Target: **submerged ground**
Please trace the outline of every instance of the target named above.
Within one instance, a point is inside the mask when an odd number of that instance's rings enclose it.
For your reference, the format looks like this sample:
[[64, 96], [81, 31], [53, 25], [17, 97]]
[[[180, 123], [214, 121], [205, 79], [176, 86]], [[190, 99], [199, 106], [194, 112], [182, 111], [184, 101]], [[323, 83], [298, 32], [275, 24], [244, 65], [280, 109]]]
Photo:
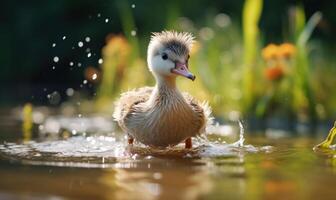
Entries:
[[336, 158], [332, 152], [313, 152], [312, 147], [321, 141], [308, 136], [294, 137], [287, 137], [279, 139], [271, 139], [247, 133], [247, 137], [243, 148], [237, 144], [226, 144], [220, 141], [221, 136], [211, 135], [211, 142], [203, 139], [195, 140], [195, 148], [191, 151], [186, 151], [178, 147], [168, 150], [152, 150], [139, 146], [131, 148], [126, 146], [124, 138], [119, 135], [100, 135], [74, 136], [67, 139], [53, 138], [42, 138], [36, 133], [31, 141], [22, 142], [21, 129], [17, 122], [1, 118], [0, 137], [1, 141], [0, 152], [0, 199], [335, 199], [336, 193], [334, 189], [336, 182]]

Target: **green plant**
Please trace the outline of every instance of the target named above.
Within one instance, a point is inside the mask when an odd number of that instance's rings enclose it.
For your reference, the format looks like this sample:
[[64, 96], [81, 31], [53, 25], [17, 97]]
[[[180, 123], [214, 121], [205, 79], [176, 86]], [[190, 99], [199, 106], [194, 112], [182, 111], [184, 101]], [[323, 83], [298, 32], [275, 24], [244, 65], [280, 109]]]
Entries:
[[256, 70], [258, 63], [257, 59], [258, 55], [259, 43], [258, 45], [259, 37], [259, 30], [258, 25], [260, 18], [262, 9], [263, 1], [261, 0], [246, 0], [244, 4], [243, 13], [243, 31], [244, 51], [243, 64], [244, 68], [243, 73], [243, 84], [242, 88], [243, 92], [243, 109], [245, 113], [251, 112], [253, 108], [253, 104], [255, 101], [256, 87], [257, 87], [255, 83], [256, 79]]

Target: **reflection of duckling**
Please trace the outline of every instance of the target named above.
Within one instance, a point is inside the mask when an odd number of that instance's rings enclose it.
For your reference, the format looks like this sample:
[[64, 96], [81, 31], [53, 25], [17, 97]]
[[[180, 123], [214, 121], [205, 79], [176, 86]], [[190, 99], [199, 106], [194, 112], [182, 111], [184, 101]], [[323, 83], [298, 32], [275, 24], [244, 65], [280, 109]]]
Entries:
[[193, 42], [193, 36], [188, 33], [179, 33], [172, 31], [164, 31], [160, 33], [154, 33], [148, 46], [147, 59], [149, 69], [153, 74], [156, 80], [156, 87], [145, 87], [124, 93], [117, 102], [114, 117], [121, 127], [128, 135], [130, 144], [133, 144], [133, 138], [147, 145], [157, 147], [163, 147], [172, 146], [184, 141], [186, 149], [192, 147], [191, 137], [195, 136], [204, 132], [208, 120], [210, 123], [210, 108], [205, 104], [200, 104], [192, 97], [185, 93], [181, 94], [177, 88], [175, 82], [177, 74], [178, 75], [194, 80], [195, 76], [189, 72], [188, 65], [189, 51]]

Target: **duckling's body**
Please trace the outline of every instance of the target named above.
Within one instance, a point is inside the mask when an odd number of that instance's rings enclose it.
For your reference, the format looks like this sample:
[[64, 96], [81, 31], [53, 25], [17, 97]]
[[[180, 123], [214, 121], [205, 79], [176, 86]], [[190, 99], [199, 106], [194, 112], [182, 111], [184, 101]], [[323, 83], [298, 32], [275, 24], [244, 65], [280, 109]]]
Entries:
[[[176, 77], [175, 75], [155, 73], [159, 69], [149, 66], [156, 79], [157, 83], [155, 87], [145, 87], [124, 93], [116, 104], [116, 109], [114, 113], [114, 117], [122, 129], [126, 132], [133, 143], [133, 138], [149, 146], [162, 147], [172, 146], [186, 140], [186, 147], [191, 148], [191, 138], [204, 132], [206, 124], [210, 119], [210, 108], [205, 104], [199, 104], [196, 100], [186, 93], [182, 93], [176, 88], [175, 81]], [[174, 39], [180, 35], [176, 33], [170, 33], [176, 35], [168, 35]], [[191, 74], [184, 75], [192, 80]], [[152, 53], [149, 46], [149, 60]], [[169, 70], [177, 69], [174, 64], [174, 68]], [[166, 34], [167, 32], [162, 32]]]

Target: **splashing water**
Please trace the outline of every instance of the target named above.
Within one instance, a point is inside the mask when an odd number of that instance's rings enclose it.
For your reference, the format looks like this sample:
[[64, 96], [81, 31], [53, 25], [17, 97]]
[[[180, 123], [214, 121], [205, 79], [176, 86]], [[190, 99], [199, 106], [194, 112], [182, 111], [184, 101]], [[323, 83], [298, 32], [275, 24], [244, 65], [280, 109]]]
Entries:
[[53, 60], [56, 64], [59, 60], [59, 57], [55, 56], [53, 59]]
[[244, 133], [244, 128], [242, 123], [239, 119], [238, 123], [239, 123], [240, 134], [239, 132], [239, 139], [238, 141], [233, 144], [236, 145], [239, 147], [244, 147], [244, 140], [245, 142]]
[[84, 45], [82, 41], [79, 41], [78, 43], [78, 47], [80, 47], [80, 48], [84, 46], [82, 45]]
[[[41, 142], [31, 141], [21, 144], [11, 143], [7, 143], [0, 145], [0, 156], [7, 158], [7, 159], [35, 165], [50, 165], [80, 167], [105, 167], [116, 164], [121, 161], [130, 161], [136, 159], [143, 159], [148, 156], [161, 157], [192, 158], [207, 158], [226, 157], [230, 158], [234, 157], [239, 158], [247, 153], [267, 153], [272, 151], [272, 147], [268, 146], [257, 147], [250, 145], [244, 145], [244, 129], [242, 123], [239, 121], [240, 132], [240, 136], [237, 142], [230, 144], [218, 140], [214, 141], [210, 141], [207, 137], [211, 135], [204, 135], [193, 139], [194, 148], [190, 149], [185, 149], [182, 143], [174, 147], [162, 149], [153, 148], [137, 143], [133, 146], [127, 145], [127, 138], [122, 134], [112, 132], [100, 133], [103, 135], [92, 135], [95, 131], [90, 133], [89, 128], [90, 122], [97, 126], [97, 123], [83, 117], [78, 117], [75, 124], [84, 124], [86, 127], [78, 126], [72, 126], [70, 122], [65, 127], [61, 124], [57, 125], [59, 130], [67, 130], [71, 134], [69, 139], [60, 139], [52, 141], [45, 141]], [[48, 124], [43, 124], [44, 129], [48, 128]], [[60, 122], [64, 123], [65, 119], [59, 118]]]

